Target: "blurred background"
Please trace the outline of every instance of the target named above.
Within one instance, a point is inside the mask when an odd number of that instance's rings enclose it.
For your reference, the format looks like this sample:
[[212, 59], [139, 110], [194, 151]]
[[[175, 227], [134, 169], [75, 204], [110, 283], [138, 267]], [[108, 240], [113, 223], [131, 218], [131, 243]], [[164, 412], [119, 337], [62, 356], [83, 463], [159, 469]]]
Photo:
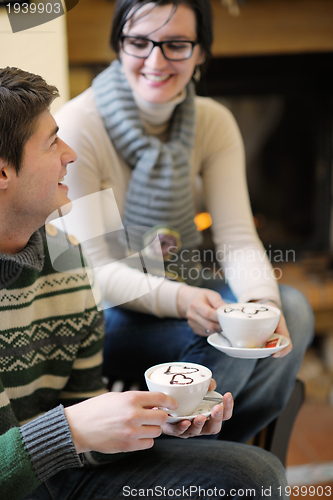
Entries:
[[[288, 467], [296, 467], [293, 481], [304, 484], [305, 476], [316, 484], [333, 484], [333, 254], [332, 177], [333, 98], [332, 83], [333, 53], [333, 0], [212, 0], [215, 39], [213, 47], [213, 59], [206, 69], [197, 88], [198, 94], [211, 96], [229, 107], [238, 121], [245, 143], [249, 190], [256, 226], [279, 279], [298, 288], [308, 297], [316, 315], [316, 337], [308, 351], [299, 375], [306, 383], [306, 401], [300, 413], [293, 432], [288, 459]], [[58, 86], [62, 96], [53, 104], [53, 112], [69, 99], [74, 97], [89, 87], [93, 78], [116, 57], [109, 47], [110, 25], [115, 2], [111, 0], [81, 0], [66, 2], [69, 12], [47, 23], [13, 34], [5, 8], [0, 6], [0, 67], [15, 66], [40, 74], [49, 82]], [[209, 215], [198, 219], [199, 229], [203, 231], [205, 248], [211, 246]], [[198, 205], [203, 213], [205, 208], [198, 199]]]

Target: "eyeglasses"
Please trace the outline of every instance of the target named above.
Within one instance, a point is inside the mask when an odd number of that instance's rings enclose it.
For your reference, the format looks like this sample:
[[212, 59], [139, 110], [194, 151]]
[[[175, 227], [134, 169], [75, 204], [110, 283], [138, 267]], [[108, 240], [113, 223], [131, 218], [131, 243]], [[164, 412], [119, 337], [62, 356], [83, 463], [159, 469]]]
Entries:
[[122, 36], [121, 41], [122, 50], [127, 54], [139, 58], [148, 58], [152, 51], [156, 46], [159, 47], [165, 59], [173, 61], [180, 61], [188, 59], [192, 56], [193, 50], [198, 41], [191, 41], [179, 40], [156, 42], [150, 39], [138, 37]]

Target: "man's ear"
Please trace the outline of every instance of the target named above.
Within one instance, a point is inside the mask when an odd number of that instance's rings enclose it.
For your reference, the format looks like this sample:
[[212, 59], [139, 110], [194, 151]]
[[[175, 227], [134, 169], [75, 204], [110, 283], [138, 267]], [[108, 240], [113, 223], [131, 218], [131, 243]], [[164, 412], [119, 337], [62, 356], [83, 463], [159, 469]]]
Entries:
[[5, 162], [1, 157], [0, 160], [0, 190], [3, 190], [8, 188], [11, 178], [14, 172], [13, 168], [11, 168], [7, 162]]

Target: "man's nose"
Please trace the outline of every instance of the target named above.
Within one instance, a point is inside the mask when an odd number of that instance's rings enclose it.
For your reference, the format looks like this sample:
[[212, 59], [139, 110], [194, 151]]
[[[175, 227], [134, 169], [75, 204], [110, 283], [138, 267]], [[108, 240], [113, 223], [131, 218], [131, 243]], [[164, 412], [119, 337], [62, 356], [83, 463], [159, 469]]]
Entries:
[[77, 158], [77, 155], [75, 151], [69, 146], [64, 142], [62, 140], [64, 149], [62, 155], [62, 162], [67, 164], [70, 163], [74, 162]]

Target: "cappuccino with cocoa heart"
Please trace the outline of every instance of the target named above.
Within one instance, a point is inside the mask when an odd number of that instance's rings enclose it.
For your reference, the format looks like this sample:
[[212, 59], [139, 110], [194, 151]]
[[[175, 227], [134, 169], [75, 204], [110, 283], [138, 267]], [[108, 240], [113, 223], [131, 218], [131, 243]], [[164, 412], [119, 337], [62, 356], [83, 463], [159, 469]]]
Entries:
[[171, 414], [174, 416], [183, 416], [190, 415], [201, 402], [208, 390], [212, 375], [211, 371], [207, 367], [194, 363], [170, 362], [151, 367], [145, 373], [146, 382], [149, 390], [154, 391], [162, 392], [171, 396], [178, 402], [178, 408]]
[[256, 304], [251, 304], [247, 303], [245, 304], [240, 304], [228, 305], [220, 308], [219, 313], [221, 315], [227, 315], [234, 318], [243, 318], [255, 320], [263, 318], [271, 318], [277, 316], [278, 312], [274, 309], [268, 307], [264, 305]]
[[280, 320], [281, 312], [278, 308], [267, 304], [249, 303], [236, 303], [232, 304], [227, 304], [217, 309], [218, 318], [222, 331], [222, 335], [227, 338], [233, 347], [252, 348], [259, 348], [263, 347], [269, 338], [275, 331]]
[[161, 366], [152, 372], [149, 377], [153, 381], [163, 384], [170, 385], [188, 385], [207, 379], [207, 372], [203, 373], [203, 371], [196, 367], [190, 366], [186, 364], [171, 364], [168, 366]]

